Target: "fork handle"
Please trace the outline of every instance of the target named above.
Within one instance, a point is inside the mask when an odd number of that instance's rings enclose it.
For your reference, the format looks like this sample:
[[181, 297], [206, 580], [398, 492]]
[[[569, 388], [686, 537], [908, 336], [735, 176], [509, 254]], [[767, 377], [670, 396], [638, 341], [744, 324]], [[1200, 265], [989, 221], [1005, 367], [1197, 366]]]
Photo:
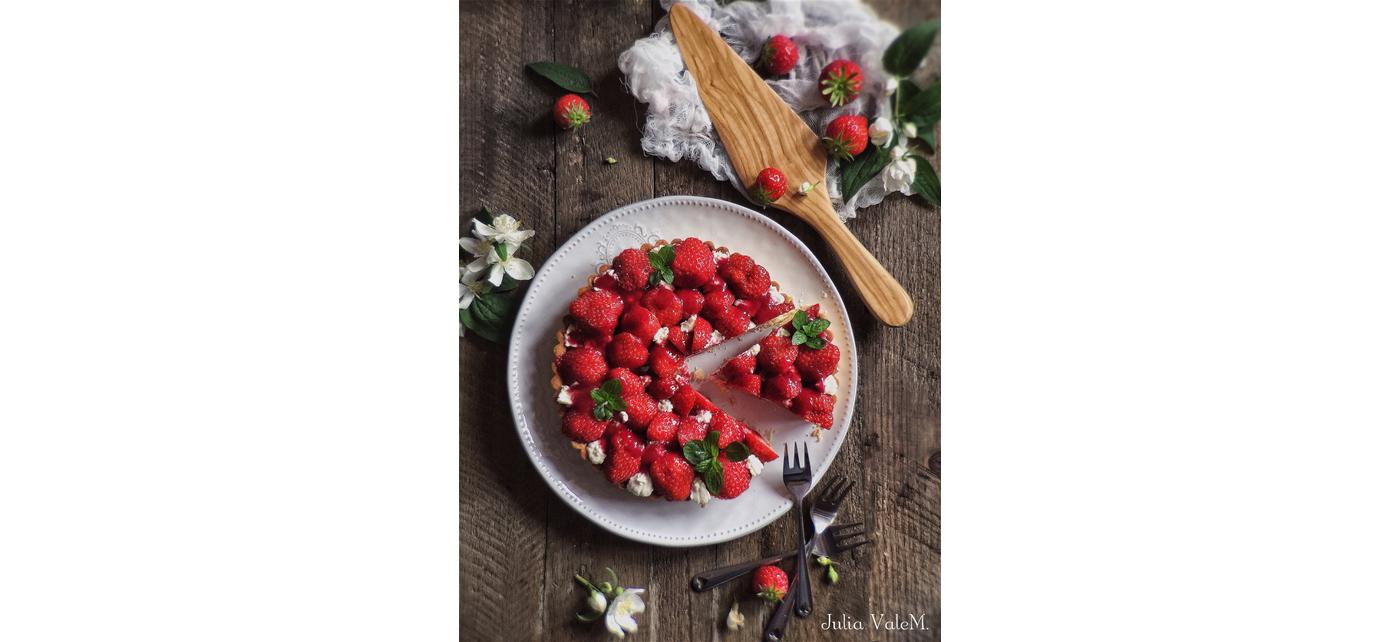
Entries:
[[764, 630], [763, 637], [763, 642], [779, 642], [785, 634], [786, 627], [795, 602], [795, 584], [790, 581], [788, 593], [778, 604], [770, 616]]
[[775, 564], [783, 560], [795, 557], [798, 551], [795, 549], [785, 553], [702, 572], [693, 576], [690, 581], [690, 588], [696, 592], [702, 592], [710, 590], [744, 576], [753, 570], [761, 566]]
[[[806, 618], [810, 616], [812, 611], [812, 602], [807, 559], [805, 555], [796, 565], [796, 593], [793, 610], [799, 618]], [[805, 518], [799, 514], [799, 551], [810, 551], [806, 532]]]

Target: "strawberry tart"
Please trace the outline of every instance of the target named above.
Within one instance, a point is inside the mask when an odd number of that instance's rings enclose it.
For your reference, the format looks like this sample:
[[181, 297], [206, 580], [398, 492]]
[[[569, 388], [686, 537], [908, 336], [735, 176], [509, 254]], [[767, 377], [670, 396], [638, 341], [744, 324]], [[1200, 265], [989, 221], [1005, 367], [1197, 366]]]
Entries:
[[[625, 487], [632, 495], [706, 504], [713, 498], [732, 499], [746, 491], [753, 477], [778, 456], [764, 438], [742, 421], [725, 413], [692, 387], [685, 359], [762, 324], [785, 324], [775, 332], [810, 331], [822, 335], [808, 320], [794, 327], [791, 318], [799, 312], [807, 319], [819, 318], [815, 307], [801, 312], [754, 259], [693, 237], [626, 249], [592, 275], [571, 304], [555, 343], [552, 384], [561, 408], [563, 432], [585, 459], [599, 468], [612, 484]], [[787, 398], [786, 405], [802, 416], [825, 417], [825, 427], [831, 427], [831, 392], [819, 378]], [[826, 398], [824, 416], [818, 411], [822, 402], [797, 407], [795, 400], [810, 389]], [[789, 362], [798, 379], [826, 368], [798, 367], [796, 355]], [[826, 353], [839, 360], [839, 351]]]

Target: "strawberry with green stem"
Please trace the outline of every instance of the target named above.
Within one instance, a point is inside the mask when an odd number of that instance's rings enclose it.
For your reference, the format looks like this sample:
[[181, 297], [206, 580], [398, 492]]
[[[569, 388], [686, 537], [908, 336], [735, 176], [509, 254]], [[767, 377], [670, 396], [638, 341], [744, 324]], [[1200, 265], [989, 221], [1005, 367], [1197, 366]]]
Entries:
[[863, 85], [863, 74], [861, 68], [852, 61], [844, 59], [837, 59], [827, 65], [822, 71], [819, 77], [819, 85], [821, 94], [827, 98], [833, 107], [839, 107], [848, 103], [858, 95]]
[[766, 206], [780, 199], [787, 191], [787, 178], [780, 170], [770, 167], [766, 167], [758, 174], [750, 195], [760, 204]]

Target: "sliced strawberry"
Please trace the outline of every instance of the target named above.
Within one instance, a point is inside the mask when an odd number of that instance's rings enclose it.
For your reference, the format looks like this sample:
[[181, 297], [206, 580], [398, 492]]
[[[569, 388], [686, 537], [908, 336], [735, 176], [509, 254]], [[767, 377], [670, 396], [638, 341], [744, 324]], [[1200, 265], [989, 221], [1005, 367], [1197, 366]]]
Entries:
[[778, 456], [769, 444], [756, 431], [750, 430], [745, 437], [745, 443], [748, 447], [751, 453], [761, 461], [766, 462], [777, 460]]

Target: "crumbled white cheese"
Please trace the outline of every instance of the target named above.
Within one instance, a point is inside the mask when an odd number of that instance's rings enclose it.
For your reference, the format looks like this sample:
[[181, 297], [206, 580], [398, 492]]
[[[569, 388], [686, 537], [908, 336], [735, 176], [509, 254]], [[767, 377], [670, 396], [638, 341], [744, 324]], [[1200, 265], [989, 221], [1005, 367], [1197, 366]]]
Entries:
[[836, 379], [833, 375], [829, 375], [823, 379], [823, 392], [827, 394], [835, 394], [838, 386]]
[[699, 422], [703, 424], [708, 424], [712, 421], [713, 417], [712, 413], [708, 410], [701, 410], [694, 415], [694, 418]]
[[717, 250], [714, 253], [714, 257], [717, 262], [721, 260], [727, 259], [730, 257], [730, 253]]
[[569, 386], [562, 386], [557, 398], [558, 403], [564, 406], [572, 406], [573, 402]]
[[756, 356], [761, 350], [761, 344], [756, 343], [743, 353], [744, 354], [752, 356]]
[[672, 401], [668, 399], [662, 399], [657, 402], [658, 411], [663, 412], [673, 412], [674, 407]]
[[768, 294], [769, 302], [770, 305], [775, 306], [782, 304], [785, 300], [783, 296], [776, 287], [770, 287]]
[[692, 490], [690, 496], [690, 500], [704, 507], [708, 504], [711, 499], [711, 495], [708, 490], [703, 480], [699, 479], [695, 479], [692, 484]]
[[698, 318], [698, 315], [691, 315], [690, 317], [682, 322], [679, 327], [683, 332], [692, 332]]
[[596, 465], [601, 465], [605, 462], [606, 458], [601, 439], [587, 443], [586, 450], [586, 454], [590, 462]]
[[619, 422], [624, 423], [628, 422], [629, 417], [626, 411], [622, 411], [617, 414], [617, 418]]
[[706, 348], [716, 345], [723, 340], [723, 336], [720, 332], [716, 330], [712, 330], [711, 334], [705, 345]]
[[746, 331], [751, 330], [756, 327], [756, 324], [751, 321], [747, 323], [746, 330]]
[[760, 476], [764, 466], [763, 462], [754, 455], [750, 454], [745, 461], [745, 464], [752, 476]]
[[653, 343], [659, 344], [665, 341], [669, 335], [669, 326], [661, 326], [653, 336]]
[[564, 338], [564, 343], [566, 347], [577, 347], [581, 344], [574, 340], [573, 326], [570, 326], [565, 329]]
[[776, 330], [776, 334], [781, 337], [789, 337], [790, 333], [785, 328], [781, 327]]
[[629, 478], [626, 484], [627, 491], [638, 497], [647, 497], [651, 495], [653, 491], [653, 486], [651, 478], [644, 472], [639, 472]]

